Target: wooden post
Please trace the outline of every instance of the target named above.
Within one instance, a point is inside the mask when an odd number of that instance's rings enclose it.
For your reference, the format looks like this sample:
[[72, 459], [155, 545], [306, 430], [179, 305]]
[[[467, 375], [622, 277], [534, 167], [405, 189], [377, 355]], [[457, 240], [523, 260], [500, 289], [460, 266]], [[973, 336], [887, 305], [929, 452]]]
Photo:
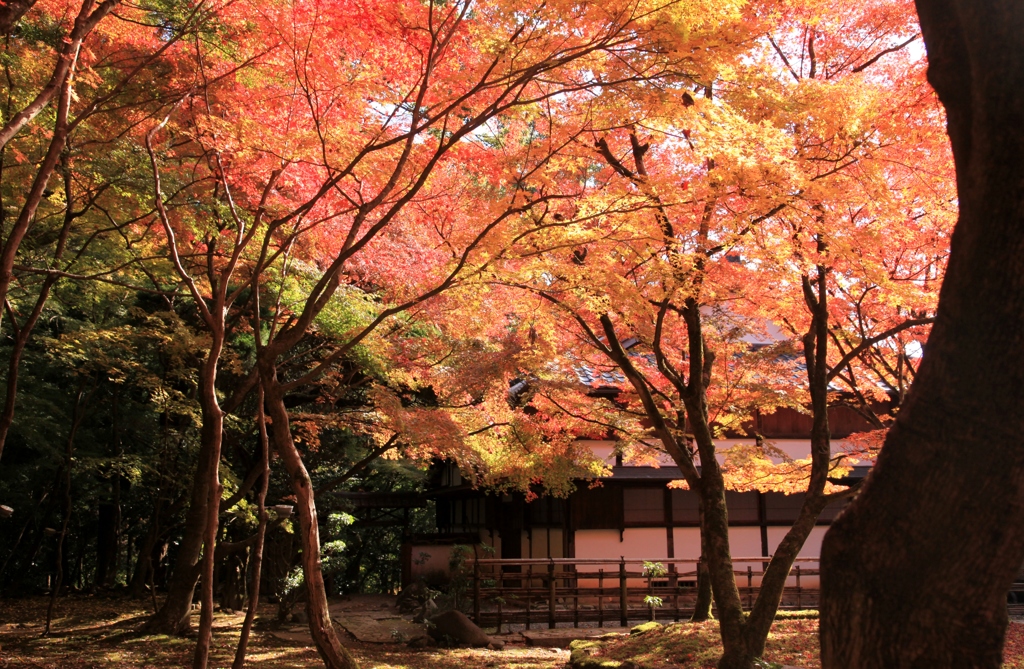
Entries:
[[526, 585], [526, 612], [525, 629], [528, 630], [531, 628], [531, 613], [532, 603], [531, 599], [532, 587], [532, 564], [528, 566]]
[[[653, 597], [653, 586], [652, 577], [649, 573], [647, 577], [648, 583], [648, 597]], [[650, 604], [648, 604], [650, 621], [655, 621], [655, 608]]]
[[801, 580], [800, 567], [798, 564], [795, 568], [796, 576], [797, 603], [797, 609], [802, 609], [802, 601]]
[[628, 627], [628, 594], [626, 564], [623, 555], [621, 558], [619, 574], [620, 578], [620, 623], [622, 627]]
[[556, 628], [556, 592], [555, 565], [552, 558], [549, 558], [548, 576], [549, 586], [548, 601], [549, 599], [548, 616], [548, 624], [550, 630]]
[[748, 610], [752, 608], [752, 567], [748, 565], [747, 570], [747, 606]]
[[479, 561], [475, 560], [474, 564], [473, 585], [473, 619], [475, 624], [481, 627], [480, 612], [480, 605], [481, 589], [480, 568]]
[[599, 627], [603, 628], [604, 622], [604, 570], [602, 567], [599, 571], [598, 605]]
[[504, 575], [503, 568], [499, 565], [497, 576], [498, 593], [497, 602], [497, 634], [500, 635], [501, 633], [503, 613], [504, 587]]
[[579, 628], [579, 579], [578, 572], [573, 564], [572, 574], [573, 592], [573, 607], [574, 615], [573, 620], [574, 624], [574, 628]]

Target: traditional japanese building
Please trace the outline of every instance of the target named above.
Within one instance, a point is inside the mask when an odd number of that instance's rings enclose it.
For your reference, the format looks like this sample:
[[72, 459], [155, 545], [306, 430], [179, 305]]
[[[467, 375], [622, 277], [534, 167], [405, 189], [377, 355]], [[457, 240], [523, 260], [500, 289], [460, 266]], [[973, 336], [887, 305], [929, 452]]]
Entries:
[[[407, 582], [432, 571], [447, 571], [451, 545], [473, 545], [481, 556], [509, 559], [538, 558], [590, 558], [663, 560], [673, 558], [699, 558], [700, 550], [698, 506], [695, 492], [668, 488], [668, 482], [682, 478], [680, 471], [667, 457], [658, 466], [636, 465], [615, 455], [615, 442], [592, 440], [584, 442], [611, 467], [611, 474], [594, 482], [581, 482], [576, 491], [564, 499], [541, 495], [528, 502], [524, 493], [498, 495], [473, 487], [452, 463], [439, 463], [435, 468], [431, 496], [436, 502], [437, 534], [412, 537], [404, 552], [403, 580]], [[798, 515], [803, 495], [751, 492], [728, 492], [731, 551], [735, 557], [770, 556]], [[757, 419], [757, 431], [792, 458], [805, 458], [809, 453], [810, 417], [787, 408]], [[843, 406], [829, 410], [833, 440], [839, 440], [853, 433], [873, 429], [857, 413]], [[825, 509], [801, 552], [801, 557], [817, 558], [825, 529], [842, 507], [839, 503]], [[847, 475], [851, 482], [864, 476], [869, 466], [857, 466]], [[721, 450], [741, 441], [725, 439], [718, 443]], [[746, 562], [736, 562], [737, 569], [746, 569]], [[804, 563], [806, 568], [816, 567], [815, 563]]]

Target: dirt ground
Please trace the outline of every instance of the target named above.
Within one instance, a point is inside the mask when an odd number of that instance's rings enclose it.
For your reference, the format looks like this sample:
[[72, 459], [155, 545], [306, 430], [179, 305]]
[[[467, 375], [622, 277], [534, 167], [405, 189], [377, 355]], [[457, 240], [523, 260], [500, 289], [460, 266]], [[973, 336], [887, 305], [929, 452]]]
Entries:
[[[47, 599], [0, 600], [0, 669], [165, 669], [191, 666], [194, 638], [139, 635], [136, 631], [152, 610], [145, 603], [122, 598], [77, 595], [59, 602], [51, 636], [42, 637]], [[343, 640], [365, 669], [563, 669], [570, 654], [564, 650], [524, 646], [520, 634], [503, 636], [508, 643], [502, 652], [483, 649], [412, 649], [401, 643], [366, 643], [342, 631]], [[660, 634], [624, 637], [620, 642], [612, 642], [600, 654], [612, 658], [629, 658], [651, 669], [713, 667], [720, 651], [715, 623], [669, 626]], [[247, 666], [255, 669], [316, 668], [323, 666], [302, 624], [276, 622], [277, 606], [262, 606], [249, 645]], [[814, 669], [820, 666], [817, 654], [817, 620], [777, 620], [769, 641], [768, 660]], [[227, 669], [232, 662], [243, 617], [241, 613], [217, 613], [210, 664], [210, 669]], [[332, 616], [352, 619], [359, 616], [380, 621], [392, 621], [387, 602], [357, 598], [332, 604]], [[1007, 632], [1004, 669], [1024, 669], [1024, 624], [1012, 621]]]
[[[51, 635], [42, 637], [47, 599], [0, 600], [0, 669], [55, 669], [118, 668], [161, 669], [191, 666], [194, 639], [164, 636], [143, 636], [134, 632], [152, 611], [141, 602], [118, 598], [78, 596], [59, 601]], [[470, 669], [498, 667], [516, 669], [560, 669], [569, 657], [566, 651], [511, 644], [501, 651], [481, 649], [411, 649], [402, 644], [362, 643], [347, 635], [343, 640], [365, 669]], [[276, 622], [276, 606], [267, 605], [260, 610], [248, 648], [247, 666], [256, 669], [276, 669], [323, 666], [307, 636], [296, 632], [302, 627], [293, 623], [280, 627]], [[244, 614], [216, 613], [210, 669], [230, 668]]]

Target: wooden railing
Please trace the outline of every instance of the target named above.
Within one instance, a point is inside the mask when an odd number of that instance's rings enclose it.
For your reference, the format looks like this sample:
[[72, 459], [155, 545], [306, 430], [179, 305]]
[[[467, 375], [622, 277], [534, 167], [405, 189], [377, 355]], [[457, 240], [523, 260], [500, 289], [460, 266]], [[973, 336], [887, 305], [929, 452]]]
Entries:
[[[628, 626], [630, 622], [649, 619], [678, 620], [692, 613], [696, 601], [699, 560], [691, 559], [557, 559], [479, 559], [472, 563], [473, 619], [480, 627], [501, 629], [508, 625], [523, 625], [527, 630], [538, 623], [554, 629], [559, 623], [596, 623], [601, 627], [608, 625]], [[818, 558], [797, 558], [786, 584], [780, 609], [815, 609], [818, 604]], [[744, 606], [749, 609], [757, 595], [760, 581], [770, 557], [733, 558], [737, 583]]]

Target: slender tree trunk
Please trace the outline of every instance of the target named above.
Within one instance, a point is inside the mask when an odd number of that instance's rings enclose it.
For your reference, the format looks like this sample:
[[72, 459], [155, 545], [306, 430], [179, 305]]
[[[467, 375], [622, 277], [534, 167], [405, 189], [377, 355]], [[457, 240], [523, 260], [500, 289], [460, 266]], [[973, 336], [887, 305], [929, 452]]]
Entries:
[[64, 504], [62, 526], [59, 534], [55, 551], [55, 574], [51, 588], [43, 636], [48, 636], [51, 631], [51, 625], [56, 602], [62, 584], [64, 569], [63, 549], [72, 507], [71, 492], [71, 457], [72, 451], [71, 440], [69, 441], [66, 458], [65, 481], [63, 496]]
[[193, 669], [206, 669], [212, 633], [214, 598], [214, 575], [216, 559], [216, 548], [222, 487], [219, 481], [219, 469], [224, 415], [219, 405], [216, 394], [217, 367], [224, 340], [224, 330], [219, 328], [214, 330], [212, 343], [202, 372], [201, 387], [204, 441], [210, 444], [208, 479], [206, 486], [207, 493], [203, 559], [201, 565], [201, 610], [199, 632], [193, 663]]
[[289, 417], [285, 406], [283, 392], [277, 380], [276, 370], [272, 362], [267, 361], [268, 356], [261, 360], [260, 371], [266, 399], [267, 409], [272, 422], [272, 436], [275, 447], [290, 476], [300, 523], [299, 535], [302, 547], [302, 562], [307, 592], [307, 609], [311, 634], [327, 669], [358, 669], [358, 664], [341, 643], [331, 621], [321, 567], [318, 521], [311, 480], [291, 435]]
[[[30, 512], [26, 514], [26, 519], [21, 529], [2, 566], [0, 566], [0, 584], [4, 575], [24, 536], [33, 518], [34, 514]], [[35, 502], [32, 508], [33, 510], [37, 508], [46, 500], [56, 487], [60, 480], [59, 476], [54, 483], [50, 490], [46, 490]]]
[[53, 614], [56, 602], [62, 583], [64, 571], [64, 560], [63, 552], [65, 539], [72, 510], [71, 488], [74, 445], [75, 438], [82, 418], [82, 407], [85, 390], [85, 379], [81, 383], [76, 397], [69, 434], [66, 446], [64, 468], [64, 482], [63, 499], [64, 503], [62, 527], [58, 537], [55, 555], [55, 575], [51, 590], [43, 636], [50, 635]]
[[[152, 634], [186, 634], [190, 628], [190, 617], [195, 588], [200, 575], [200, 557], [204, 542], [209, 537], [209, 517], [219, 512], [219, 491], [216, 498], [211, 493], [211, 482], [219, 480], [219, 463], [223, 424], [223, 413], [217, 403], [215, 386], [219, 349], [215, 342], [212, 346], [201, 373], [200, 401], [202, 405], [203, 421], [200, 437], [200, 451], [182, 538], [168, 590], [168, 595], [160, 609], [144, 626], [143, 631]], [[211, 498], [217, 500], [212, 511], [209, 506]], [[212, 556], [212, 549], [207, 552]]]
[[825, 668], [1000, 668], [1007, 620], [1006, 594], [1024, 559], [1024, 305], [1024, 49], [1024, 6], [1012, 0], [917, 0], [929, 64], [928, 77], [945, 107], [955, 162], [960, 210], [935, 321], [916, 379], [862, 491], [832, 526], [822, 545], [821, 659]]
[[268, 520], [265, 504], [269, 483], [270, 470], [269, 463], [269, 436], [267, 432], [264, 410], [264, 393], [262, 386], [258, 389], [257, 406], [257, 418], [262, 454], [263, 473], [258, 498], [258, 511], [259, 523], [256, 542], [252, 550], [252, 558], [248, 606], [240, 636], [232, 669], [241, 669], [244, 665], [248, 640], [253, 622], [258, 609], [264, 544]]
[[94, 577], [94, 585], [98, 588], [107, 586], [111, 578], [111, 574], [116, 574], [116, 565], [114, 545], [117, 540], [115, 524], [116, 513], [114, 505], [109, 503], [103, 503], [99, 505], [96, 538], [96, 569]]
[[161, 533], [164, 499], [161, 494], [162, 490], [158, 490], [148, 529], [139, 551], [135, 568], [128, 587], [129, 597], [140, 598], [145, 595], [147, 585], [154, 568], [152, 561], [152, 555]]

